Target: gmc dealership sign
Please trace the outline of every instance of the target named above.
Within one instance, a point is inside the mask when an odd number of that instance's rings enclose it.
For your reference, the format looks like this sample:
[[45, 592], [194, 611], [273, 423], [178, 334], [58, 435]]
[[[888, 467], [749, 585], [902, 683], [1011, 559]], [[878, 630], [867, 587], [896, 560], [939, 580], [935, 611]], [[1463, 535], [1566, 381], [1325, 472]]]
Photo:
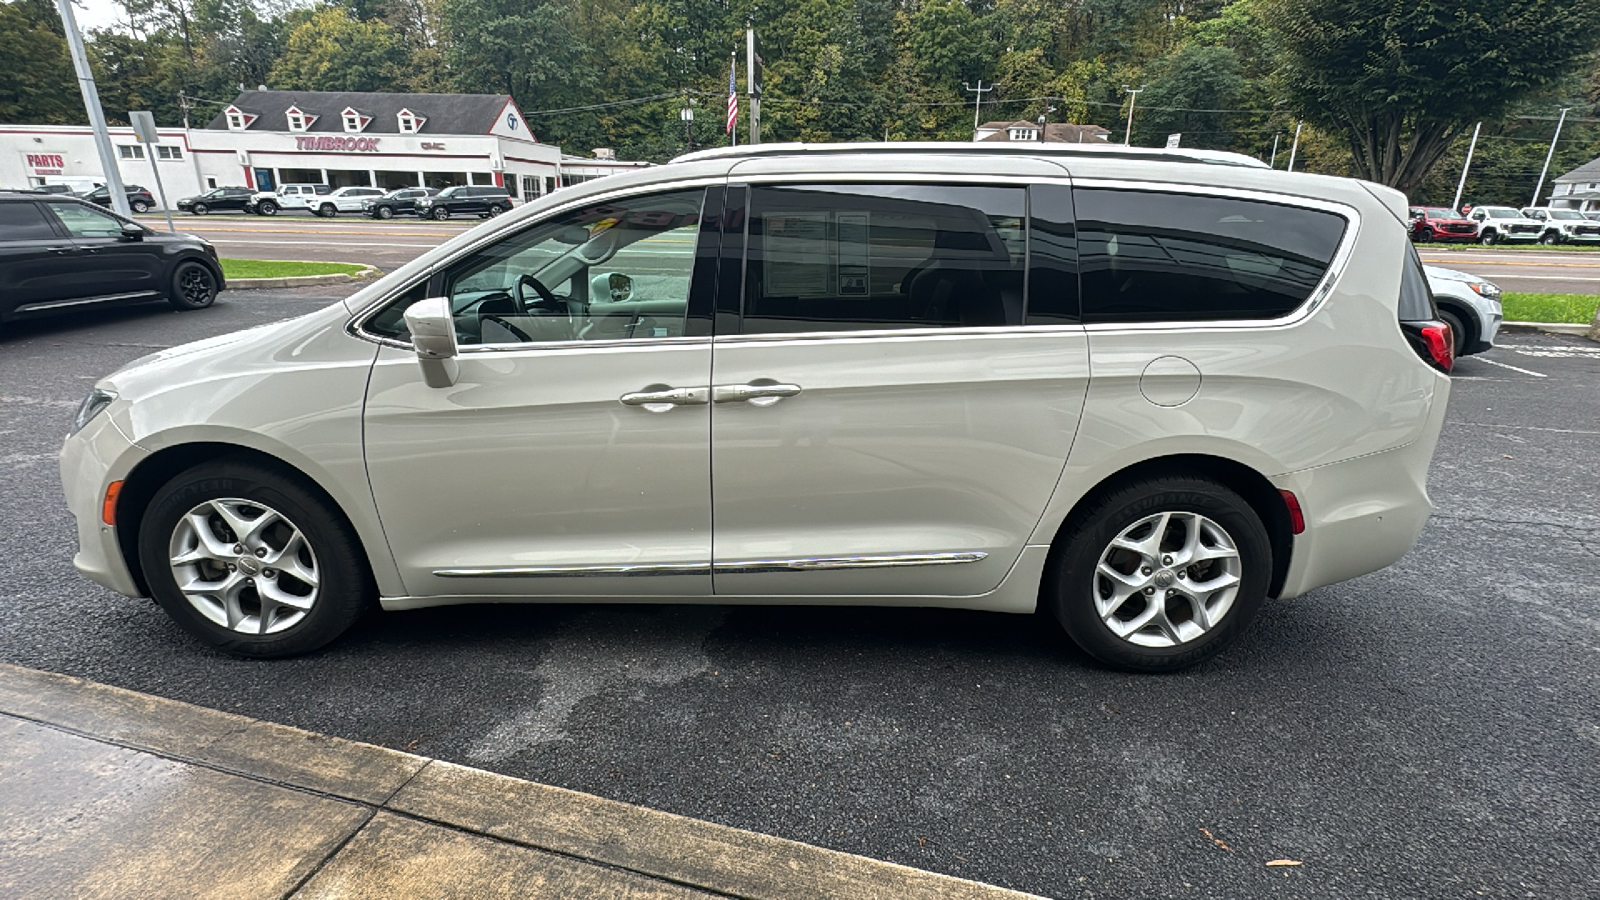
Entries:
[[61, 174], [64, 169], [64, 156], [60, 154], [36, 154], [31, 153], [26, 154], [27, 166], [39, 175]]
[[376, 152], [379, 148], [379, 138], [363, 137], [359, 138], [324, 136], [301, 136], [296, 138], [296, 149], [300, 151], [365, 152]]

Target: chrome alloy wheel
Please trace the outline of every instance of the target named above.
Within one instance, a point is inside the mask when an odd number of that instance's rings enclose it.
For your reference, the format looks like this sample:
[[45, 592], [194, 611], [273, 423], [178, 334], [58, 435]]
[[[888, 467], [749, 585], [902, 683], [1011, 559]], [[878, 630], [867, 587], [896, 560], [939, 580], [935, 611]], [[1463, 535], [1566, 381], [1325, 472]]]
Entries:
[[1094, 575], [1093, 597], [1098, 615], [1109, 630], [1124, 641], [1144, 647], [1165, 648], [1192, 642], [1220, 624], [1232, 607], [1239, 590], [1243, 569], [1237, 547], [1231, 536], [1215, 521], [1194, 512], [1163, 512], [1140, 519], [1118, 535], [1102, 553]]
[[256, 501], [222, 497], [196, 506], [178, 520], [169, 543], [169, 560], [176, 585], [195, 609], [215, 624], [244, 634], [272, 634], [291, 628], [305, 618], [318, 598], [320, 574], [315, 554], [300, 528], [280, 513]]

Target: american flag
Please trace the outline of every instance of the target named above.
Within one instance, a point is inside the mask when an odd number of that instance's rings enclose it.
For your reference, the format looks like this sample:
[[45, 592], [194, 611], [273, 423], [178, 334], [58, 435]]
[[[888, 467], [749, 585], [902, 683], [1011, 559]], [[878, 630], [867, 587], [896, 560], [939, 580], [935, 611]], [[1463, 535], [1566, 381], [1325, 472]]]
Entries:
[[736, 60], [731, 62], [728, 98], [728, 110], [726, 126], [726, 133], [733, 134], [738, 118], [738, 103], [736, 89]]

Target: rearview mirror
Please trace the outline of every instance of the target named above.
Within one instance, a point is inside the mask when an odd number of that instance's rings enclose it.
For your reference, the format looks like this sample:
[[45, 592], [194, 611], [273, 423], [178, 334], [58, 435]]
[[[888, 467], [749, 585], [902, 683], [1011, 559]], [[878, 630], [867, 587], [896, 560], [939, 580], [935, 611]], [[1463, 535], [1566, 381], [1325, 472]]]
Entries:
[[426, 384], [430, 387], [439, 388], [453, 386], [459, 374], [458, 349], [453, 316], [448, 298], [435, 296], [412, 304], [403, 314]]
[[142, 241], [144, 234], [144, 228], [134, 223], [125, 222], [121, 224], [121, 232], [118, 240], [133, 242], [134, 241]]
[[591, 281], [590, 301], [624, 302], [632, 298], [633, 283], [631, 277], [621, 273], [603, 273], [593, 277]]

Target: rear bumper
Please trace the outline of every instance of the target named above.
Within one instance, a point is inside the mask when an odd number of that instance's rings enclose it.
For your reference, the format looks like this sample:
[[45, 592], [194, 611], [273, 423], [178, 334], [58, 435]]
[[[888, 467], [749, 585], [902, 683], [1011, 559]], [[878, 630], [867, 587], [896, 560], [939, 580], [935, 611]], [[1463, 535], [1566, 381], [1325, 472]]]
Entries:
[[1296, 537], [1293, 555], [1279, 598], [1292, 598], [1315, 588], [1351, 579], [1393, 565], [1412, 548], [1433, 508], [1426, 490], [1427, 475], [1448, 405], [1449, 380], [1441, 375], [1437, 380], [1427, 425], [1416, 441], [1399, 448], [1287, 474], [1271, 479], [1276, 487], [1293, 491], [1300, 501], [1306, 523], [1305, 531]]

